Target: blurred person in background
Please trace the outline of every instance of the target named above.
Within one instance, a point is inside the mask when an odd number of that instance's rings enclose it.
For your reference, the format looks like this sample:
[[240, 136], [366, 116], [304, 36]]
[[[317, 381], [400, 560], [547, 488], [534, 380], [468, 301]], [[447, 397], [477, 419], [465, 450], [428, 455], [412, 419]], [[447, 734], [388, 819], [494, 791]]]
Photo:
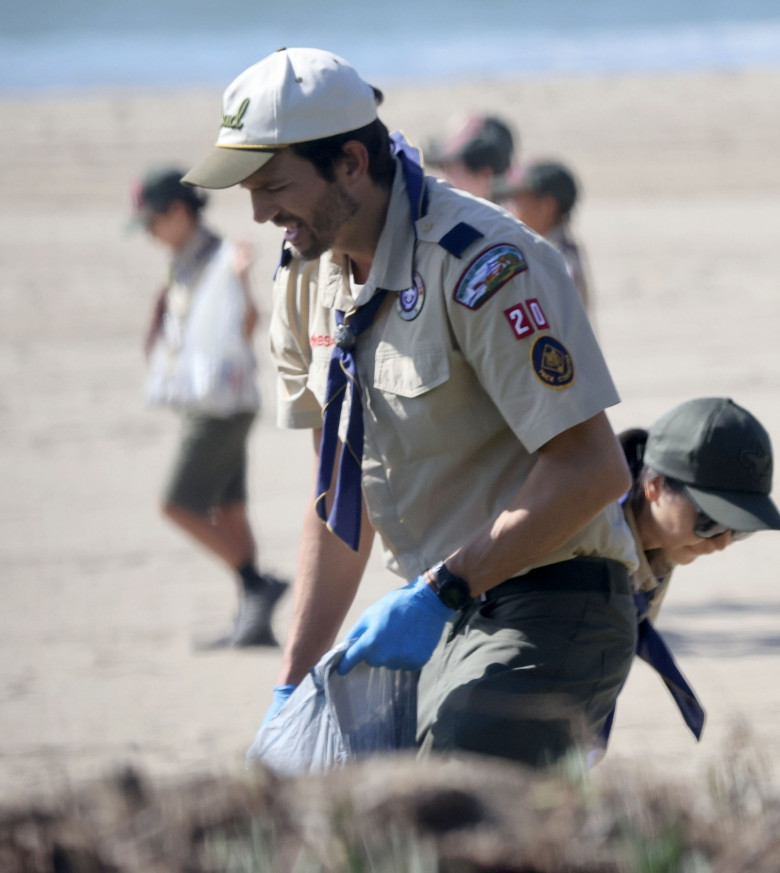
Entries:
[[149, 364], [147, 400], [173, 408], [181, 415], [182, 427], [180, 442], [162, 499], [162, 515], [233, 570], [239, 587], [239, 606], [233, 627], [213, 640], [197, 643], [198, 648], [277, 646], [271, 624], [274, 607], [288, 584], [258, 569], [256, 543], [247, 512], [247, 440], [260, 405], [251, 340], [258, 318], [250, 287], [251, 246], [226, 241], [203, 223], [202, 212], [208, 199], [205, 192], [180, 184], [183, 171], [176, 166], [150, 170], [133, 189], [133, 224], [144, 228], [152, 238], [167, 248], [171, 255], [168, 274], [156, 298], [144, 345]]
[[587, 276], [586, 261], [581, 245], [572, 238], [570, 225], [573, 210], [578, 200], [579, 187], [571, 170], [559, 161], [539, 160], [523, 165], [515, 165], [493, 188], [492, 196], [494, 200], [508, 209], [529, 227], [545, 238], [562, 254], [568, 271], [587, 311], [591, 314], [592, 302]]
[[442, 138], [432, 140], [423, 151], [428, 166], [439, 171], [450, 184], [475, 196], [490, 200], [493, 196], [494, 189], [500, 179], [509, 169], [515, 157], [516, 140], [508, 124], [498, 117], [489, 115], [471, 115], [459, 119], [450, 132]]

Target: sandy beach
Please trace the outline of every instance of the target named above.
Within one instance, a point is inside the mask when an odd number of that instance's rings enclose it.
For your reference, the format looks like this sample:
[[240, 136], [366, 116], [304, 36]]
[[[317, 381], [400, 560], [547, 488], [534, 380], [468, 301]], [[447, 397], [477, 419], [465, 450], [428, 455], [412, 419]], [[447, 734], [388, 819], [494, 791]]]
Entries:
[[[199, 771], [236, 773], [269, 701], [281, 652], [271, 649], [195, 654], [191, 639], [228, 625], [236, 601], [231, 576], [159, 518], [156, 501], [178, 433], [174, 415], [144, 407], [141, 338], [165, 264], [164, 252], [127, 228], [130, 181], [149, 164], [175, 160], [186, 166], [203, 155], [217, 133], [221, 87], [208, 91], [120, 92], [6, 99], [0, 107], [0, 582], [0, 802], [52, 793], [133, 762], [161, 779]], [[780, 69], [677, 75], [385, 86], [384, 121], [421, 144], [458, 109], [487, 109], [514, 121], [525, 157], [556, 156], [572, 164], [584, 187], [574, 226], [589, 255], [599, 337], [624, 402], [608, 412], [615, 428], [649, 424], [672, 405], [698, 395], [729, 395], [760, 417], [780, 450], [780, 293]], [[703, 741], [694, 743], [661, 681], [638, 662], [620, 701], [607, 761], [704, 784], [712, 767], [753, 768], [777, 787], [780, 755], [780, 586], [780, 533], [766, 533], [678, 572], [659, 623], [709, 713]], [[259, 533], [262, 565], [288, 576], [294, 573], [299, 522], [311, 475], [309, 436], [274, 428], [274, 381], [262, 330], [257, 342], [266, 412], [251, 435], [251, 515]], [[267, 316], [271, 273], [278, 257], [279, 230], [252, 225], [247, 194], [236, 189], [214, 193], [209, 215], [216, 227], [254, 242], [256, 296]], [[401, 581], [384, 570], [376, 550], [350, 617]], [[291, 608], [287, 597], [278, 611], [277, 632], [283, 640]]]

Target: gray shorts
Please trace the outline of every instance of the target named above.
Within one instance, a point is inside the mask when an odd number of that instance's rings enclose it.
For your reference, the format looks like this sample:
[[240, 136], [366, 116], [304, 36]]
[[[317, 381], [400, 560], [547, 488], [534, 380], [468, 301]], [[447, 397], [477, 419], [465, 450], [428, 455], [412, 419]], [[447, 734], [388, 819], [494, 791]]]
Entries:
[[432, 658], [422, 670], [418, 691], [418, 744], [422, 753], [460, 750], [504, 757], [535, 766], [551, 765], [575, 748], [588, 749], [612, 709], [630, 669], [636, 646], [636, 614], [627, 568], [615, 561], [585, 558], [549, 566], [501, 584], [461, 612], [446, 630]]
[[184, 415], [182, 421], [182, 433], [178, 451], [170, 473], [163, 497], [166, 503], [172, 503], [200, 515], [206, 515], [211, 509], [237, 502], [246, 503], [247, 451], [247, 438], [256, 414], [244, 412], [224, 419], [199, 415]]

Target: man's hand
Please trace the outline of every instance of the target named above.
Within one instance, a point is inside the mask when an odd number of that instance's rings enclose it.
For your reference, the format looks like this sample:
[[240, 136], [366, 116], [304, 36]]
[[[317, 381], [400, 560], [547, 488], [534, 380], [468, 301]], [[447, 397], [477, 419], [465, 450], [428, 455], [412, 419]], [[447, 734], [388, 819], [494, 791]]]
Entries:
[[346, 636], [354, 641], [339, 663], [337, 670], [342, 676], [364, 659], [371, 666], [382, 666], [392, 669], [416, 670], [422, 667], [430, 658], [447, 621], [456, 612], [443, 605], [422, 574], [403, 588], [392, 591], [367, 609]]
[[275, 686], [273, 690], [272, 702], [263, 720], [262, 724], [264, 725], [276, 715], [289, 698], [297, 686], [290, 684], [289, 685]]

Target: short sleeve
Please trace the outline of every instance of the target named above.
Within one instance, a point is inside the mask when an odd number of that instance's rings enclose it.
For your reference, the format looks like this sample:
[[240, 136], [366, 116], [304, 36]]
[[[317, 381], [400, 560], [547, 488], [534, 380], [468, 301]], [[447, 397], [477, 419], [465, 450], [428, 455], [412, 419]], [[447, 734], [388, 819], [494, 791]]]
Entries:
[[274, 281], [273, 292], [273, 308], [269, 328], [270, 353], [277, 371], [277, 426], [284, 428], [315, 428], [321, 425], [321, 409], [319, 403], [309, 387], [309, 373], [312, 361], [312, 355], [309, 337], [309, 323], [310, 307], [313, 303], [310, 298], [310, 285], [317, 280], [317, 261], [302, 263], [293, 260], [290, 265], [279, 269]]
[[480, 245], [466, 260], [450, 263], [445, 290], [449, 315], [455, 339], [487, 393], [528, 452], [533, 452], [560, 433], [582, 422], [620, 400], [580, 299], [560, 253], [535, 233], [523, 229], [508, 236], [506, 241]]

